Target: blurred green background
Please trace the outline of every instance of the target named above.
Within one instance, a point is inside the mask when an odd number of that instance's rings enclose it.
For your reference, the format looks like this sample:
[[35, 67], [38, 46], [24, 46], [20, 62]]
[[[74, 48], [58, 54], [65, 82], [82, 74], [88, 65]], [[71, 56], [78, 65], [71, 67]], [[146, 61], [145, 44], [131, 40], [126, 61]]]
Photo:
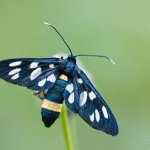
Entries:
[[[105, 99], [115, 115], [119, 125], [120, 132], [117, 137], [113, 137], [93, 129], [84, 122], [79, 116], [74, 114], [70, 119], [70, 124], [72, 132], [75, 150], [97, 150], [101, 149], [110, 150], [150, 150], [150, 144], [150, 66], [150, 1], [146, 0], [128, 0], [124, 1], [116, 0], [95, 0], [91, 1], [83, 0], [64, 0], [60, 1], [52, 0], [28, 0], [24, 1], [14, 0], [0, 0], [0, 59], [23, 57], [49, 57], [59, 53], [68, 53], [67, 49], [56, 33], [50, 28], [46, 26], [41, 22], [45, 21], [50, 22], [59, 29], [75, 54], [85, 53], [86, 54], [104, 54], [113, 58], [117, 63], [115, 66], [103, 59], [93, 58], [81, 58], [82, 63], [88, 70], [91, 74], [97, 88]], [[0, 80], [0, 150], [62, 150], [66, 150], [60, 119], [50, 128], [46, 129], [41, 121], [40, 108], [40, 104], [29, 90], [12, 85]]]

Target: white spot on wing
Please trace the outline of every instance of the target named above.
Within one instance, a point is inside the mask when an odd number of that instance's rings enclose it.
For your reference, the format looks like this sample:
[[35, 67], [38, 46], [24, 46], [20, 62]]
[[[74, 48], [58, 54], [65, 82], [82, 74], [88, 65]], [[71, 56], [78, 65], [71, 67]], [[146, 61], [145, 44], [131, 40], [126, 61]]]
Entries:
[[21, 68], [15, 68], [17, 69], [12, 69], [14, 70], [10, 71], [8, 75], [13, 75], [21, 71]]
[[19, 78], [19, 73], [15, 74], [15, 75], [11, 77], [11, 80], [15, 80]]
[[95, 109], [95, 114], [96, 120], [98, 123], [100, 119], [100, 115], [97, 109]]
[[47, 94], [48, 90], [47, 88], [45, 91], [44, 89], [44, 94]]
[[94, 92], [92, 90], [89, 94], [90, 100], [92, 100], [96, 98], [96, 96]]
[[82, 106], [86, 103], [87, 99], [87, 92], [85, 91], [81, 93], [80, 96], [80, 106]]
[[44, 86], [45, 82], [46, 84], [46, 78], [45, 78], [39, 82], [38, 85], [39, 86], [41, 87]]
[[70, 93], [72, 93], [74, 88], [72, 83], [70, 84], [68, 84], [65, 89]]
[[37, 78], [42, 72], [41, 68], [39, 67], [33, 71], [30, 76], [30, 79], [33, 80]]
[[36, 90], [32, 91], [36, 94], [40, 92], [41, 91], [34, 91]]
[[93, 112], [90, 116], [90, 121], [93, 122], [94, 122], [94, 114]]
[[18, 66], [22, 64], [22, 61], [17, 61], [9, 64], [10, 67], [14, 67]]
[[54, 74], [50, 74], [52, 75], [48, 76], [47, 81], [49, 81], [53, 83], [56, 81], [56, 78]]
[[32, 62], [30, 65], [30, 69], [37, 68], [39, 63], [37, 62]]
[[80, 78], [76, 81], [78, 81], [78, 83], [82, 84], [83, 82], [84, 81]]
[[54, 64], [50, 64], [49, 66], [51, 69], [55, 68]]
[[104, 105], [102, 108], [102, 112], [103, 112], [105, 118], [108, 119], [108, 114], [106, 109]]
[[74, 92], [72, 92], [69, 97], [68, 100], [71, 105], [74, 101]]

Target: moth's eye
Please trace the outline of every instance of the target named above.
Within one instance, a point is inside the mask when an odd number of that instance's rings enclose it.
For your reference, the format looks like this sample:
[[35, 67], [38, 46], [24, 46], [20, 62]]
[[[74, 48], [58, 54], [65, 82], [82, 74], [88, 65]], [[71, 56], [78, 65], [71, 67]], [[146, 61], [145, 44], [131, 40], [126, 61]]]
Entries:
[[71, 59], [72, 61], [71, 57], [68, 57], [69, 62]]
[[61, 59], [63, 59], [63, 56], [61, 56]]

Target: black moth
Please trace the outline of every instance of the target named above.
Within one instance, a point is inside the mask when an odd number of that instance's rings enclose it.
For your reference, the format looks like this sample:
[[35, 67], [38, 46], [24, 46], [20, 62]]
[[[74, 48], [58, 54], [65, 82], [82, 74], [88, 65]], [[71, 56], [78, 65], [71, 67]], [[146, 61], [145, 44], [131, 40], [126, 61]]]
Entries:
[[111, 61], [112, 60], [105, 56], [93, 55], [81, 55], [73, 56], [72, 52], [70, 48], [64, 39], [55, 27], [47, 23], [46, 24], [50, 26], [57, 32], [64, 42], [70, 51], [71, 55], [64, 59], [63, 57], [59, 58], [28, 58], [12, 59], [0, 61], [0, 77], [8, 82], [18, 85], [27, 87], [29, 89], [33, 90], [35, 95], [42, 99], [43, 101], [41, 115], [42, 113], [42, 119], [46, 127], [50, 127], [55, 121], [58, 118], [61, 111], [62, 104], [65, 98], [66, 105], [75, 113], [78, 113], [90, 126], [98, 130], [101, 130], [113, 136], [118, 134], [118, 126], [114, 116], [105, 101], [97, 91], [88, 78], [84, 72], [80, 69], [76, 63], [76, 56], [90, 56], [105, 57]]

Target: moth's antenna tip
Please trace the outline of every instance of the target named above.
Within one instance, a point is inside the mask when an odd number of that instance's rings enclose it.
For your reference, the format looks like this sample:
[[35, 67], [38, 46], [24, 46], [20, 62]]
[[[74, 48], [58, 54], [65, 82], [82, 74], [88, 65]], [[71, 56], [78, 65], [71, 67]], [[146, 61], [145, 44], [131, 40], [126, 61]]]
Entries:
[[112, 59], [110, 59], [110, 62], [114, 65], [116, 65], [115, 61]]
[[50, 23], [44, 22], [43, 21], [44, 24], [53, 28], [61, 38], [65, 44], [68, 48], [71, 54], [71, 56], [73, 56], [72, 52], [69, 46], [63, 37], [60, 33], [55, 27], [56, 26], [51, 25]]
[[43, 22], [45, 25], [52, 26], [50, 23], [44, 22]]

